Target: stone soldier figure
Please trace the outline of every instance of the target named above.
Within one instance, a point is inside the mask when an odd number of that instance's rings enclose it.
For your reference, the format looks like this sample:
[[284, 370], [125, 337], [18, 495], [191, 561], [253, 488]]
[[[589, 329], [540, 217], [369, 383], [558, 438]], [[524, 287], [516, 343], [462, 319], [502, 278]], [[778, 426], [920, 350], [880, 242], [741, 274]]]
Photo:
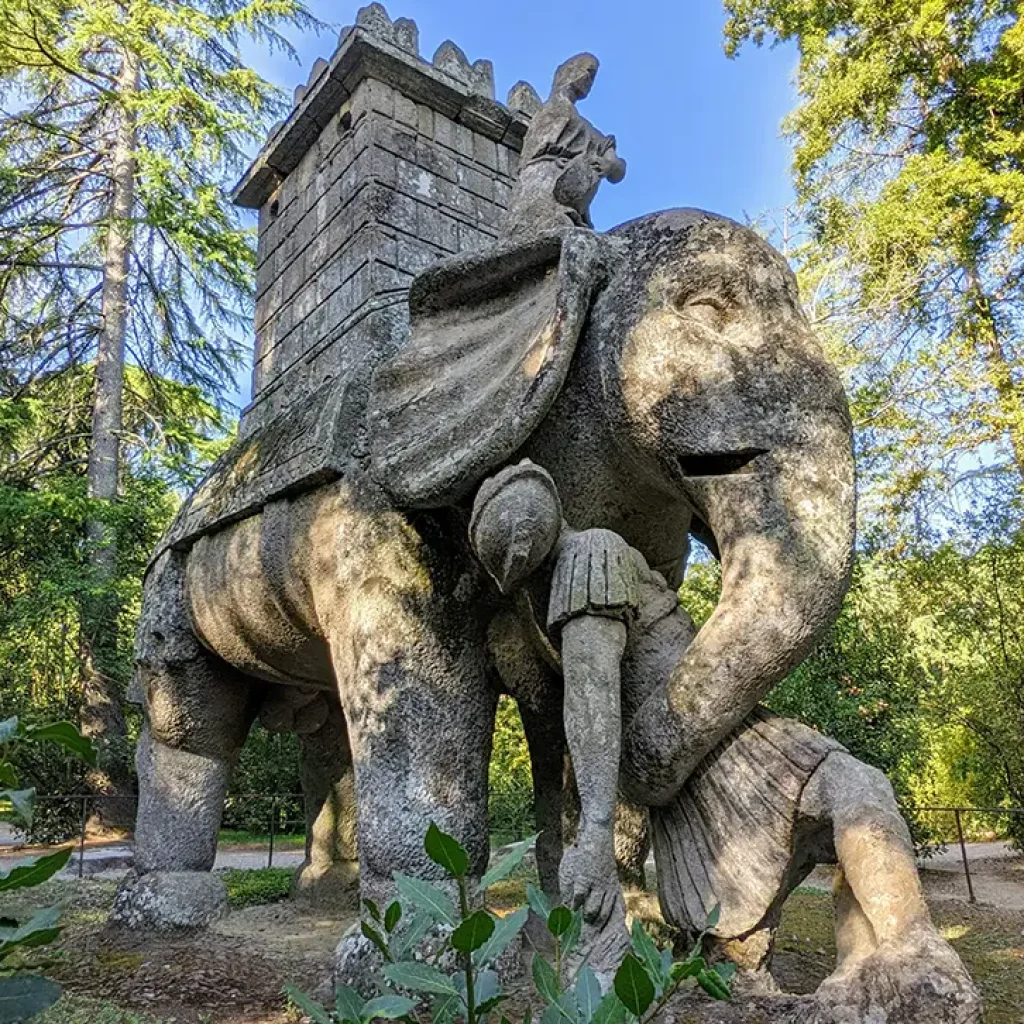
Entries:
[[556, 71], [549, 99], [533, 117], [523, 143], [518, 177], [503, 224], [503, 235], [520, 235], [566, 227], [594, 228], [588, 210], [602, 180], [619, 183], [625, 175], [626, 163], [617, 155], [615, 136], [604, 136], [577, 111], [575, 103], [589, 95], [599, 66], [597, 58], [587, 52], [566, 60]]
[[[918, 879], [911, 840], [885, 775], [853, 758], [839, 743], [759, 706], [705, 756], [673, 801], [650, 809], [661, 908], [668, 922], [691, 934], [702, 930], [715, 906], [720, 914], [710, 932], [723, 954], [758, 977], [767, 971], [783, 902], [817, 863], [839, 864], [836, 910], [837, 969], [817, 993], [823, 1007], [854, 1006], [885, 990], [888, 1002], [915, 1008], [960, 1006], [969, 1013], [976, 1009], [976, 993], [958, 957], [933, 927]], [[473, 548], [503, 594], [532, 590], [532, 607], [541, 607], [538, 586], [548, 592], [545, 628], [550, 642], [560, 647], [566, 732], [579, 789], [582, 816], [576, 841], [563, 858], [560, 873], [562, 898], [584, 913], [584, 952], [595, 970], [611, 975], [630, 946], [613, 844], [619, 776], [631, 768], [621, 762], [623, 732], [638, 707], [660, 686], [697, 632], [666, 580], [618, 534], [606, 529], [574, 530], [564, 522], [556, 484], [542, 468], [526, 459], [484, 481], [476, 496], [469, 534]]]

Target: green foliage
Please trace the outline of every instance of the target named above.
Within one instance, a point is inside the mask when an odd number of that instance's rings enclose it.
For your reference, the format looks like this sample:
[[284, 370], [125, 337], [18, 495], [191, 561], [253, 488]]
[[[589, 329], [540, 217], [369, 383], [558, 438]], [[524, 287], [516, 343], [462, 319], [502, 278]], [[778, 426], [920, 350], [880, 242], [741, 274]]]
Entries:
[[798, 104], [785, 123], [794, 144], [794, 182], [809, 237], [796, 251], [811, 316], [844, 366], [851, 387], [866, 518], [879, 533], [878, 543], [890, 543], [894, 529], [916, 537], [948, 530], [973, 499], [991, 498], [1018, 503], [1024, 469], [1024, 405], [1021, 392], [1020, 313], [1024, 290], [1024, 30], [1015, 0], [865, 0], [859, 3], [814, 3], [807, 0], [727, 0], [726, 49], [732, 55], [746, 42], [793, 41], [799, 49]]
[[287, 899], [290, 893], [295, 871], [291, 868], [265, 868], [263, 869], [230, 869], [223, 872], [229, 902], [232, 907], [238, 908], [276, 903]]
[[[52, 943], [60, 934], [60, 907], [52, 906], [38, 909], [24, 921], [5, 913], [0, 919], [0, 1022], [22, 1021], [39, 1013], [60, 999], [60, 986], [44, 977], [18, 970], [15, 960], [20, 953]], [[90, 764], [96, 764], [97, 753], [93, 746], [67, 722], [28, 726], [13, 717], [0, 722], [0, 777], [9, 788], [0, 795], [10, 800], [17, 814], [29, 825], [34, 814], [35, 788], [18, 789], [18, 773], [9, 753], [19, 747], [53, 744]], [[0, 894], [39, 886], [55, 875], [67, 863], [72, 851], [69, 847], [51, 854], [22, 861], [0, 875]]]
[[299, 767], [298, 738], [293, 734], [270, 733], [258, 723], [251, 729], [232, 776], [223, 818], [224, 827], [263, 836], [268, 834], [271, 815], [276, 806], [277, 818], [275, 831], [279, 833], [304, 829], [304, 810], [301, 798], [271, 800], [272, 796], [280, 794], [299, 794], [301, 790]]
[[[852, 584], [837, 621], [807, 660], [771, 693], [766, 701], [774, 711], [803, 721], [842, 742], [855, 756], [885, 771], [904, 806], [1024, 806], [1024, 687], [1024, 640], [1018, 628], [1024, 609], [1019, 581], [1024, 573], [1024, 536], [1012, 533], [1004, 541], [992, 541], [967, 554], [951, 543], [936, 548], [860, 557], [855, 567]], [[679, 597], [698, 622], [706, 618], [718, 597], [718, 564], [698, 562], [689, 572]], [[952, 838], [953, 818], [924, 814], [915, 820], [919, 838]], [[1013, 837], [1023, 838], [1024, 820], [1007, 814], [1004, 818], [966, 819], [968, 824], [993, 826]]]
[[[730, 970], [707, 967], [701, 955], [703, 933], [687, 960], [675, 964], [670, 951], [660, 952], [638, 922], [632, 932], [633, 948], [615, 975], [614, 990], [603, 996], [596, 976], [584, 959], [573, 973], [564, 966], [578, 946], [582, 932], [582, 913], [563, 906], [551, 907], [545, 895], [530, 885], [527, 891], [529, 904], [500, 919], [485, 909], [472, 909], [471, 898], [512, 874], [537, 838], [532, 836], [508, 852], [470, 892], [468, 854], [457, 840], [431, 824], [423, 844], [428, 856], [456, 888], [458, 906], [445, 888], [433, 882], [395, 873], [395, 880], [403, 905], [392, 903], [383, 914], [371, 900], [364, 900], [363, 935], [376, 946], [383, 960], [378, 986], [381, 994], [367, 1001], [352, 988], [341, 986], [331, 1011], [291, 985], [284, 992], [303, 1014], [319, 1024], [364, 1024], [375, 1019], [421, 1020], [416, 1010], [422, 1008], [434, 1024], [450, 1024], [456, 1020], [480, 1024], [492, 1019], [507, 996], [501, 990], [493, 965], [524, 927], [531, 909], [545, 922], [554, 944], [554, 964], [535, 953], [530, 971], [536, 993], [545, 1005], [540, 1021], [566, 1020], [569, 1024], [622, 1024], [631, 1019], [648, 1023], [660, 1013], [680, 986], [691, 978], [717, 999], [730, 999]], [[459, 967], [450, 974], [440, 967], [452, 953]], [[420, 947], [430, 935], [430, 949]]]
[[170, 5], [152, 1], [0, 0], [0, 16], [6, 29], [0, 42], [0, 95], [5, 113], [0, 120], [0, 238], [0, 350], [7, 350], [29, 380], [51, 373], [55, 361], [79, 364], [95, 342], [99, 320], [111, 181], [114, 177], [119, 124], [132, 126], [134, 206], [129, 226], [129, 348], [135, 361], [160, 378], [196, 384], [210, 397], [231, 380], [251, 316], [255, 239], [230, 201], [229, 189], [248, 161], [248, 147], [262, 142], [272, 121], [287, 109], [286, 98], [245, 65], [240, 54], [251, 43], [291, 52], [279, 29], [290, 25], [317, 26], [298, 0], [202, 0]]
[[[0, 699], [0, 714], [19, 715], [29, 722], [79, 719], [87, 633], [83, 623], [82, 602], [101, 587], [89, 557], [89, 545], [83, 542], [85, 523], [92, 505], [85, 496], [85, 481], [79, 473], [44, 475], [29, 483], [0, 483]], [[118, 537], [118, 564], [111, 584], [118, 609], [115, 657], [111, 661], [119, 684], [126, 685], [130, 673], [134, 622], [141, 595], [141, 572], [174, 506], [166, 484], [158, 479], [127, 477], [121, 503], [103, 510], [103, 518]], [[80, 792], [85, 763], [67, 756], [68, 750], [49, 743], [19, 745], [12, 755], [15, 766], [46, 794]], [[32, 839], [57, 842], [75, 832], [82, 810], [77, 801], [42, 803], [31, 828]]]
[[767, 704], [778, 713], [802, 720], [840, 741], [855, 756], [883, 770], [892, 781], [899, 797], [909, 799], [912, 779], [923, 763], [924, 698], [930, 681], [909, 625], [903, 593], [888, 561], [863, 559], [857, 564], [851, 588], [837, 620], [810, 657], [768, 696]]
[[493, 840], [500, 844], [520, 840], [531, 833], [534, 827], [532, 774], [529, 754], [519, 712], [515, 700], [503, 695], [499, 701], [496, 717], [491, 761], [489, 768], [489, 807], [490, 829]]

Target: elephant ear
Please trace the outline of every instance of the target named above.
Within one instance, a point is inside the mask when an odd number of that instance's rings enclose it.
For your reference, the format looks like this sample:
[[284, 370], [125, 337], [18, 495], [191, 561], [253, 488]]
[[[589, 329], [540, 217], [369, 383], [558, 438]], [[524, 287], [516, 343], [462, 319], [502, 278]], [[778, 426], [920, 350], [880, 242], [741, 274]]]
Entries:
[[408, 344], [376, 371], [369, 398], [372, 474], [402, 507], [441, 507], [462, 498], [490, 471], [508, 460], [540, 424], [563, 386], [594, 292], [602, 278], [602, 242], [591, 231], [569, 230], [446, 259], [421, 273], [411, 285], [409, 300], [411, 330]]

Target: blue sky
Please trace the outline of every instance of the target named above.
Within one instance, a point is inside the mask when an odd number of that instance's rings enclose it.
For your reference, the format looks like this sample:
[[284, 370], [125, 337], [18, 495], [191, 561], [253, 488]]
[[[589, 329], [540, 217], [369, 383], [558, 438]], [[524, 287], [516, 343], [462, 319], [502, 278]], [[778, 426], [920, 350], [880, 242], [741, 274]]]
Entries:
[[[519, 0], [389, 0], [390, 17], [411, 17], [419, 24], [421, 53], [428, 60], [441, 42], [450, 37], [472, 60], [487, 58], [494, 63], [497, 98], [502, 101], [511, 85], [524, 78], [546, 97], [554, 68], [569, 56], [586, 49], [600, 57], [601, 69], [593, 92], [580, 108], [600, 130], [617, 135], [619, 153], [628, 161], [627, 177], [619, 186], [603, 185], [592, 210], [596, 226], [603, 229], [650, 211], [677, 206], [696, 206], [741, 219], [790, 202], [789, 147], [780, 134], [780, 121], [795, 103], [791, 80], [797, 57], [793, 48], [744, 49], [737, 60], [726, 59], [722, 46], [723, 8], [713, 0]], [[247, 54], [254, 67], [270, 80], [290, 90], [304, 80], [315, 58], [332, 54], [341, 27], [354, 21], [359, 4], [307, 0], [313, 13], [331, 28], [320, 35], [292, 36], [300, 58], [299, 65], [282, 55]]]

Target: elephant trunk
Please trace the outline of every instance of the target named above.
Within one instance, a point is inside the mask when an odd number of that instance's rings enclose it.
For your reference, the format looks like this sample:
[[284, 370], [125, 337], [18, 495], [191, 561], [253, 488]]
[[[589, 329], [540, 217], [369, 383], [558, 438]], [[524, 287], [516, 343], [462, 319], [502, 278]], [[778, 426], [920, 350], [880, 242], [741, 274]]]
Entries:
[[722, 566], [722, 593], [717, 607], [660, 688], [654, 691], [633, 717], [625, 733], [623, 783], [629, 796], [650, 806], [669, 802], [702, 759], [743, 720], [767, 692], [803, 660], [836, 616], [848, 586], [854, 541], [854, 502], [853, 469], [848, 436], [838, 423], [836, 432], [826, 430], [816, 444], [793, 451], [752, 452], [746, 460], [720, 460], [721, 472], [713, 471], [711, 462], [691, 464], [690, 469], [710, 473], [684, 477], [681, 485], [717, 540]]

